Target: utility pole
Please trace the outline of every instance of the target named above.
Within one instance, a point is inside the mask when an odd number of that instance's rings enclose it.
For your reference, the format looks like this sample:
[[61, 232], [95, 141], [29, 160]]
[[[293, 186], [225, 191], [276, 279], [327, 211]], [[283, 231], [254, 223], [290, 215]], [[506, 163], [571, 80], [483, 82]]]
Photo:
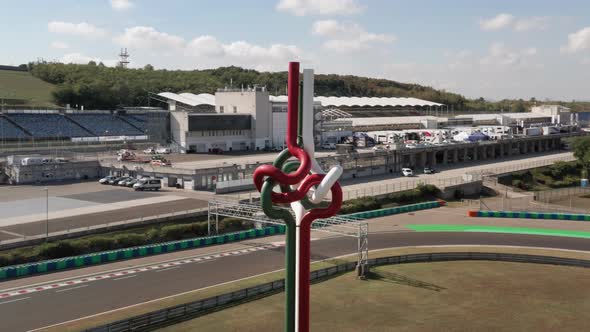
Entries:
[[45, 242], [48, 242], [49, 230], [49, 210], [48, 191], [48, 187], [46, 187], [44, 188], [46, 195], [46, 235]]

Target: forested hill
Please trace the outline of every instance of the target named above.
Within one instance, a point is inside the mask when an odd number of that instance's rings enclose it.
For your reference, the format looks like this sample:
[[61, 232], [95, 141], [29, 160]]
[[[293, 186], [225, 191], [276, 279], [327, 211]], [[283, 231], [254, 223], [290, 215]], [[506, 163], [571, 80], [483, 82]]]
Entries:
[[[141, 69], [127, 69], [115, 67], [107, 67], [92, 61], [85, 65], [54, 63], [29, 63], [28, 68], [33, 75], [56, 86], [52, 93], [56, 104], [84, 105], [86, 109], [113, 109], [123, 106], [143, 106], [148, 104], [148, 92], [168, 91], [172, 92], [213, 93], [218, 89], [231, 84], [235, 87], [245, 87], [255, 85], [266, 86], [269, 92], [276, 95], [285, 94], [287, 79], [287, 72], [263, 72], [235, 67], [223, 67], [215, 69], [186, 71], [176, 70], [155, 70], [150, 64]], [[483, 99], [467, 99], [461, 95], [416, 84], [410, 84], [387, 80], [345, 75], [315, 75], [315, 95], [331, 96], [413, 97], [445, 104], [455, 111], [470, 112], [524, 112], [537, 100], [504, 100], [496, 102], [490, 102]], [[557, 102], [578, 111], [586, 110], [590, 112], [590, 102]]]
[[[231, 84], [235, 87], [245, 87], [255, 85], [266, 86], [270, 94], [285, 94], [287, 79], [287, 72], [263, 72], [235, 67], [223, 67], [215, 69], [186, 71], [154, 70], [152, 66], [148, 65], [142, 69], [129, 69], [108, 67], [91, 62], [87, 65], [52, 63], [30, 64], [30, 70], [33, 75], [43, 80], [58, 85], [53, 94], [58, 104], [83, 104], [88, 109], [98, 108], [103, 109], [112, 109], [120, 105], [131, 106], [147, 105], [147, 92], [156, 92], [168, 91], [172, 92], [213, 93], [218, 89]], [[413, 84], [408, 84], [382, 79], [376, 79], [354, 76], [326, 75], [316, 75], [315, 82], [316, 95], [331, 96], [378, 96], [413, 97], [462, 107], [466, 100], [463, 96]]]

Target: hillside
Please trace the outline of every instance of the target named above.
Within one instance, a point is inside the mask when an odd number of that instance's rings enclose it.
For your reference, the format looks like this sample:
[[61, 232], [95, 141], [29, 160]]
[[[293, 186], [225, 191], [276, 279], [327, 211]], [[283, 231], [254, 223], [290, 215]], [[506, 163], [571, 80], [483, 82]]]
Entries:
[[[265, 86], [271, 94], [285, 94], [287, 79], [287, 72], [263, 72], [235, 67], [222, 67], [217, 69], [185, 71], [154, 70], [149, 64], [142, 69], [129, 69], [108, 67], [92, 62], [87, 65], [52, 63], [29, 64], [30, 70], [33, 75], [47, 82], [58, 85], [53, 95], [57, 103], [63, 105], [67, 103], [83, 105], [88, 109], [97, 108], [110, 109], [122, 106], [138, 106], [147, 104], [147, 92], [155, 92], [168, 91], [172, 92], [213, 93], [218, 89], [231, 84], [235, 87], [256, 85]], [[316, 75], [315, 88], [317, 95], [334, 96], [383, 96], [414, 97], [452, 105], [457, 108], [462, 108], [466, 100], [463, 96], [415, 84], [406, 84], [389, 80], [352, 76], [330, 75]]]
[[0, 98], [4, 98], [5, 108], [16, 107], [44, 107], [55, 108], [56, 106], [53, 100], [52, 92], [55, 90], [55, 85], [44, 81], [32, 75], [28, 72], [24, 71], [4, 70], [0, 70]]
[[[256, 85], [265, 86], [271, 94], [284, 94], [287, 80], [287, 72], [264, 72], [236, 67], [223, 67], [215, 69], [186, 71], [180, 70], [155, 70], [150, 64], [141, 69], [130, 69], [107, 67], [100, 63], [91, 62], [85, 65], [54, 63], [30, 63], [28, 67], [30, 72], [0, 70], [0, 97], [25, 100], [23, 106], [51, 107], [69, 105], [83, 105], [87, 109], [113, 109], [123, 106], [144, 106], [148, 104], [148, 92], [168, 91], [172, 92], [213, 93], [218, 89], [231, 84], [235, 87]], [[482, 99], [468, 99], [461, 95], [416, 84], [409, 84], [388, 80], [346, 75], [316, 75], [315, 88], [317, 95], [332, 96], [360, 96], [413, 97], [441, 103], [458, 113], [502, 112], [523, 112], [540, 102], [534, 99], [528, 100], [504, 100], [493, 102]], [[558, 103], [571, 108], [575, 111], [590, 111], [590, 102], [543, 101], [543, 103]]]

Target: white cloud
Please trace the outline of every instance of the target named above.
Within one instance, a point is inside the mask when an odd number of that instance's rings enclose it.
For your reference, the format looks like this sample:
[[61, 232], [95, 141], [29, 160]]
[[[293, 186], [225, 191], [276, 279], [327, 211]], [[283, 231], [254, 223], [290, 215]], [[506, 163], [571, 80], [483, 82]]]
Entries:
[[298, 16], [313, 15], [352, 15], [363, 11], [365, 8], [357, 4], [355, 0], [280, 0], [276, 7], [280, 11], [290, 12], [291, 13]]
[[70, 46], [66, 43], [61, 41], [53, 41], [50, 46], [53, 48], [58, 49], [68, 49], [69, 47]]
[[193, 39], [187, 46], [189, 55], [202, 56], [220, 56], [224, 54], [224, 49], [222, 44], [214, 37], [208, 35], [204, 35]]
[[501, 13], [492, 18], [479, 20], [479, 25], [481, 29], [486, 31], [499, 30], [508, 28], [518, 32], [534, 30], [542, 30], [546, 29], [550, 21], [550, 17], [544, 16], [536, 16], [517, 18], [511, 14]]
[[87, 56], [83, 54], [75, 52], [76, 53], [70, 53], [66, 54], [58, 60], [63, 63], [86, 64], [91, 61], [98, 63], [103, 62], [107, 66], [115, 66], [118, 60], [110, 59], [105, 60], [100, 58]]
[[528, 17], [519, 19], [515, 22], [514, 26], [514, 30], [519, 31], [542, 30], [546, 29], [549, 23], [550, 19], [549, 17], [538, 17]]
[[152, 59], [139, 62], [156, 64], [162, 67], [167, 67], [165, 63], [159, 64], [157, 58], [163, 55], [167, 56], [166, 62], [169, 62], [171, 57], [184, 68], [195, 68], [195, 63], [201, 68], [220, 66], [229, 64], [245, 66], [249, 68], [268, 70], [282, 68], [290, 60], [306, 58], [304, 52], [294, 45], [272, 44], [268, 47], [252, 44], [245, 41], [237, 41], [225, 43], [209, 35], [198, 36], [188, 41], [182, 37], [159, 31], [152, 27], [137, 26], [128, 28], [120, 35], [114, 38], [115, 42], [122, 46], [138, 50], [147, 50], [151, 52], [135, 52], [134, 58], [143, 58], [152, 57]]
[[182, 37], [177, 36], [158, 31], [152, 27], [140, 26], [134, 26], [136, 27], [126, 28], [124, 33], [116, 37], [114, 41], [122, 46], [139, 49], [147, 49], [157, 51], [161, 50], [164, 53], [169, 53], [184, 48], [186, 43]]
[[314, 22], [312, 29], [312, 34], [329, 39], [324, 44], [325, 48], [336, 51], [341, 52], [357, 51], [369, 48], [375, 44], [387, 44], [395, 41], [396, 37], [390, 34], [377, 34], [368, 32], [358, 24], [350, 22], [346, 23], [341, 23], [334, 20], [322, 20]]
[[487, 55], [480, 60], [480, 64], [486, 66], [524, 66], [529, 64], [529, 58], [535, 56], [537, 52], [536, 48], [528, 48], [521, 50], [512, 50], [508, 48], [502, 43], [495, 43], [491, 45], [491, 46]]
[[224, 51], [227, 56], [244, 60], [263, 61], [261, 60], [277, 61], [275, 60], [284, 61], [295, 60], [301, 57], [302, 51], [294, 45], [274, 44], [269, 47], [263, 47], [255, 45], [242, 41], [237, 41], [224, 46]]
[[560, 49], [564, 53], [576, 53], [590, 48], [590, 26], [581, 29], [574, 33], [568, 34], [568, 44]]
[[480, 28], [484, 30], [497, 30], [501, 29], [506, 28], [512, 25], [515, 19], [513, 15], [502, 13], [494, 17], [489, 19], [483, 19], [479, 21]]
[[123, 11], [131, 8], [135, 5], [129, 0], [110, 0], [111, 7], [115, 10], [119, 11]]
[[79, 36], [88, 37], [102, 37], [106, 35], [106, 31], [86, 22], [77, 23], [73, 23], [60, 21], [52, 21], [48, 23], [48, 30], [53, 33], [58, 34]]

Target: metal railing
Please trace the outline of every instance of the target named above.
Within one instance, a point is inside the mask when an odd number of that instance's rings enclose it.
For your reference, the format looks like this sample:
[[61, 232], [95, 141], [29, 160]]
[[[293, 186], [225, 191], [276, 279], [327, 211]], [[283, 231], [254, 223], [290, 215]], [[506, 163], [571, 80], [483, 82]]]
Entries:
[[[379, 184], [369, 183], [359, 188], [343, 190], [343, 199], [346, 200], [372, 196], [376, 196], [414, 189], [421, 185], [432, 185], [436, 186], [440, 189], [473, 182], [482, 181], [486, 176], [507, 173], [541, 167], [550, 165], [558, 161], [572, 161], [577, 160], [572, 156], [567, 156], [563, 157], [558, 157], [506, 166], [487, 168], [468, 172], [462, 176], [458, 176], [443, 178], [436, 177], [430, 178], [418, 179]], [[245, 193], [236, 193], [232, 195], [223, 195], [223, 197], [231, 197], [237, 200], [242, 200], [247, 199], [251, 202], [259, 197], [259, 192], [249, 192]], [[251, 178], [239, 179], [244, 185], [253, 180]]]
[[536, 191], [534, 194], [535, 200], [539, 202], [552, 203], [550, 202], [558, 201], [570, 198], [574, 196], [586, 195], [590, 194], [590, 188], [586, 187], [570, 187], [568, 188], [563, 188], [547, 190], [540, 191]]
[[[138, 331], [150, 331], [194, 318], [232, 306], [276, 294], [284, 290], [284, 278], [255, 286], [164, 309], [159, 310], [85, 330], [87, 332], [115, 332]], [[370, 259], [367, 261], [368, 266], [378, 266], [382, 265], [427, 262], [478, 260], [546, 264], [581, 267], [590, 269], [590, 260], [586, 260], [535, 255], [478, 252], [448, 252], [446, 253], [429, 253], [404, 255]], [[310, 281], [315, 282], [343, 273], [353, 271], [356, 267], [356, 262], [350, 262], [318, 270], [312, 271], [310, 275]]]

